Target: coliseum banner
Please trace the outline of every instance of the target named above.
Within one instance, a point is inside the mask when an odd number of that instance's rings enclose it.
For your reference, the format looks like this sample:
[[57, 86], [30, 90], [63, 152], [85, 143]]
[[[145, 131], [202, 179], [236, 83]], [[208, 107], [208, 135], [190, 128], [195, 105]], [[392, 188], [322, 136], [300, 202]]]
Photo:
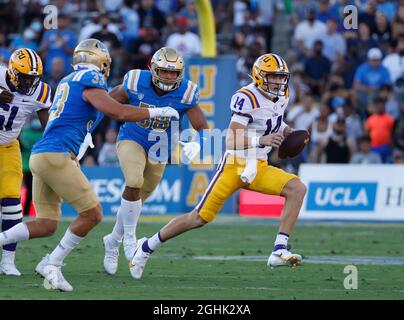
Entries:
[[303, 204], [301, 215], [301, 219], [343, 220], [404, 221], [404, 165], [333, 165], [303, 164], [300, 168], [299, 175], [308, 188], [307, 195]]

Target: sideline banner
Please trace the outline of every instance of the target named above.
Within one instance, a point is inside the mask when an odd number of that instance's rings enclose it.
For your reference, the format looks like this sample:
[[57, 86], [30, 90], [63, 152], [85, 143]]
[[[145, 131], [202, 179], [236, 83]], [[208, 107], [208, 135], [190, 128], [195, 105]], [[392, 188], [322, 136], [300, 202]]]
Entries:
[[308, 189], [300, 216], [301, 219], [342, 220], [355, 220], [404, 221], [404, 165], [337, 165], [315, 164], [301, 164], [299, 172], [299, 176], [306, 185]]

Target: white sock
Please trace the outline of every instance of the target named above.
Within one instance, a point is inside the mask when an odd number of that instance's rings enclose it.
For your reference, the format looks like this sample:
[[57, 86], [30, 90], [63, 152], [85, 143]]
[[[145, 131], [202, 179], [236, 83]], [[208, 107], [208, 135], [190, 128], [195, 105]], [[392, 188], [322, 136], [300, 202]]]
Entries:
[[51, 254], [50, 253], [49, 260], [50, 264], [58, 265], [62, 265], [65, 258], [75, 247], [77, 247], [80, 242], [83, 238], [76, 235], [71, 232], [70, 228], [68, 228], [65, 234], [58, 245]]
[[116, 218], [116, 222], [108, 240], [112, 246], [118, 247], [120, 244], [122, 240], [124, 233], [123, 221], [122, 216], [121, 210], [118, 210], [118, 212]]
[[24, 240], [28, 240], [29, 238], [29, 231], [27, 225], [24, 223], [18, 223], [18, 224], [8, 230], [1, 233], [0, 234], [0, 246], [2, 246], [13, 243], [17, 243]]
[[158, 232], [152, 236], [152, 237], [148, 239], [147, 244], [148, 242], [148, 247], [153, 251], [155, 250], [163, 243], [160, 238], [159, 232]]
[[134, 234], [135, 237], [136, 235], [136, 229], [138, 218], [139, 218], [142, 207], [142, 203], [141, 199], [140, 199], [136, 201], [128, 201], [122, 198], [121, 200], [121, 204], [120, 211], [121, 211], [124, 230], [124, 234]]
[[11, 251], [5, 250], [3, 248], [2, 258], [1, 262], [3, 263], [7, 263], [14, 264], [15, 258], [15, 251]]
[[290, 236], [285, 233], [281, 232], [278, 232], [275, 242], [273, 251], [276, 251], [280, 249], [287, 249], [287, 245], [289, 237]]

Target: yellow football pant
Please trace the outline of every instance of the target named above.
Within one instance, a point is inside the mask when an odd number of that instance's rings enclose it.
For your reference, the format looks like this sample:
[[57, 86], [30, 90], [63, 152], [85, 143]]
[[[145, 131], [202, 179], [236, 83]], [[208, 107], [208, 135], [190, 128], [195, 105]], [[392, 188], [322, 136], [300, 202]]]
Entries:
[[280, 195], [285, 185], [291, 180], [295, 178], [299, 179], [296, 175], [288, 173], [280, 169], [273, 166], [269, 166], [266, 161], [260, 160], [258, 162], [257, 174], [252, 184], [244, 183], [240, 178], [246, 163], [246, 159], [235, 157], [226, 153], [222, 161], [219, 165], [216, 173], [210, 183], [204, 195], [196, 208], [201, 218], [207, 222], [211, 222], [222, 207], [224, 203], [233, 193], [241, 188], [272, 195]]
[[20, 198], [20, 193], [22, 182], [23, 177], [22, 168], [22, 162], [20, 148], [18, 140], [14, 140], [13, 142], [4, 145], [0, 145], [0, 198]]

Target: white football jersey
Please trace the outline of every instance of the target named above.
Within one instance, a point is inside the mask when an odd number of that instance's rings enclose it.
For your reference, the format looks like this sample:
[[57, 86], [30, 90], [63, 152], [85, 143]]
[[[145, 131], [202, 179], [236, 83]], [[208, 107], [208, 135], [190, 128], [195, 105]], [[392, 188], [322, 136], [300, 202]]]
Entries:
[[[17, 139], [27, 119], [30, 115], [39, 110], [49, 108], [51, 105], [51, 90], [49, 85], [41, 81], [38, 86], [33, 95], [29, 96], [21, 94], [17, 92], [13, 92], [14, 96], [13, 100], [10, 104], [0, 103], [0, 145], [11, 143], [13, 140]], [[6, 82], [7, 67], [0, 65], [0, 86], [10, 91], [11, 91]]]
[[[263, 95], [255, 85], [252, 83], [237, 91], [232, 97], [230, 107], [232, 114], [231, 121], [239, 123], [247, 127], [248, 136], [259, 136], [277, 132], [282, 133], [287, 124], [283, 120], [284, 116], [284, 112], [287, 106], [289, 99], [288, 90], [285, 96], [278, 97], [278, 101], [274, 102]], [[243, 150], [227, 150], [228, 153], [244, 158], [249, 157], [254, 157], [260, 160], [267, 160], [268, 154], [273, 147], [265, 146], [267, 147], [260, 147]]]

